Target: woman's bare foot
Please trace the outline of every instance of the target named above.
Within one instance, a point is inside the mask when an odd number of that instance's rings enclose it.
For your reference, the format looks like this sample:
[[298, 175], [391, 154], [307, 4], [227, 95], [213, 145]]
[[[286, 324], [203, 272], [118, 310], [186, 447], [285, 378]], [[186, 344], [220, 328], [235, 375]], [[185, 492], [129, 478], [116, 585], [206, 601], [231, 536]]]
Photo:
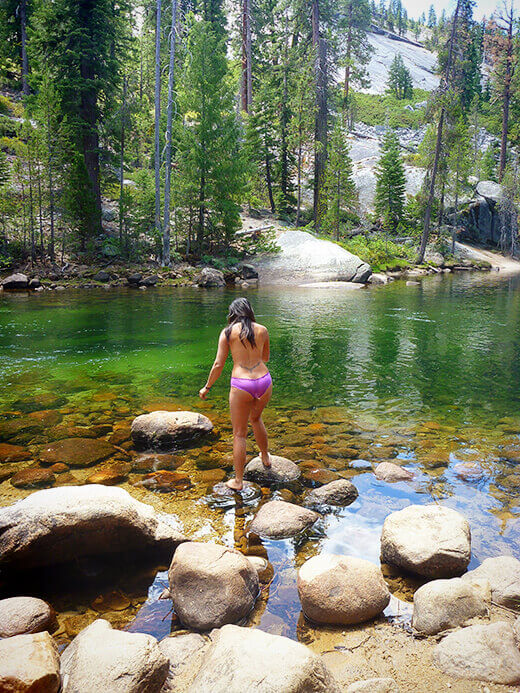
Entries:
[[263, 466], [267, 469], [271, 468], [272, 464], [271, 466], [270, 456], [268, 452], [265, 456], [262, 453], [261, 455], [261, 459]]
[[239, 491], [243, 489], [243, 482], [238, 482], [236, 478], [233, 478], [224, 483], [231, 489], [237, 491]]

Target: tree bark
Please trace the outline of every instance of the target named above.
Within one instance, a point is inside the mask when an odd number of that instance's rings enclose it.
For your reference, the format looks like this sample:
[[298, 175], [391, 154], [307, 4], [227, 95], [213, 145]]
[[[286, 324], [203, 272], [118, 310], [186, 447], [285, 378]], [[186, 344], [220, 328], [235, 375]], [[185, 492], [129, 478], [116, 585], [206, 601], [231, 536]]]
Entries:
[[349, 2], [347, 14], [348, 20], [346, 52], [346, 59], [344, 83], [343, 106], [343, 127], [347, 126], [348, 101], [350, 86], [350, 64], [352, 44], [352, 19], [353, 5], [352, 7], [353, 0]]
[[250, 0], [242, 0], [242, 64], [241, 87], [241, 110], [247, 113], [251, 113], [252, 99], [252, 58], [251, 35], [251, 9]]
[[[80, 102], [80, 116], [82, 123], [81, 146], [94, 207], [88, 217], [86, 231], [89, 238], [93, 238], [101, 229], [101, 202], [99, 156], [99, 139], [97, 129], [97, 96], [95, 86], [82, 88]], [[85, 55], [80, 62], [80, 73], [84, 84], [95, 85], [95, 75], [92, 61]]]
[[159, 234], [161, 230], [161, 211], [160, 188], [160, 160], [161, 156], [160, 149], [160, 112], [161, 106], [160, 102], [161, 96], [161, 76], [160, 53], [161, 31], [161, 0], [156, 0], [156, 24], [155, 47], [155, 101], [154, 105], [155, 115], [155, 132], [154, 155], [155, 187], [155, 228]]
[[165, 154], [165, 181], [164, 204], [163, 250], [162, 264], [166, 266], [170, 264], [170, 208], [172, 153], [172, 138], [173, 104], [174, 70], [175, 59], [176, 27], [177, 0], [172, 0], [172, 7], [169, 65], [169, 73], [167, 105], [166, 153]]
[[27, 0], [21, 0], [20, 5], [20, 20], [21, 42], [22, 72], [22, 90], [24, 95], [29, 95], [28, 74], [29, 71], [28, 66], [27, 43]]
[[504, 81], [502, 100], [502, 119], [501, 142], [498, 177], [499, 181], [502, 180], [506, 165], [508, 133], [509, 110], [511, 95], [511, 86], [513, 67], [513, 32], [514, 16], [512, 2], [507, 17], [507, 30], [506, 59]]
[[121, 122], [121, 137], [120, 160], [120, 186], [119, 209], [119, 242], [120, 252], [122, 251], [123, 245], [123, 235], [124, 213], [123, 203], [124, 191], [124, 165], [125, 143], [125, 129], [126, 107], [126, 102], [127, 80], [126, 75], [123, 75], [123, 90], [122, 99]]
[[55, 259], [55, 250], [54, 246], [55, 242], [54, 217], [54, 194], [53, 177], [52, 154], [52, 146], [51, 123], [49, 106], [47, 104], [47, 162], [48, 176], [49, 198], [50, 231], [49, 255], [52, 263]]
[[313, 210], [315, 226], [318, 230], [321, 226], [325, 203], [323, 187], [327, 157], [328, 126], [327, 85], [326, 46], [324, 39], [320, 36], [320, 13], [319, 0], [312, 0], [312, 37], [315, 54], [315, 78], [316, 100], [315, 136]]

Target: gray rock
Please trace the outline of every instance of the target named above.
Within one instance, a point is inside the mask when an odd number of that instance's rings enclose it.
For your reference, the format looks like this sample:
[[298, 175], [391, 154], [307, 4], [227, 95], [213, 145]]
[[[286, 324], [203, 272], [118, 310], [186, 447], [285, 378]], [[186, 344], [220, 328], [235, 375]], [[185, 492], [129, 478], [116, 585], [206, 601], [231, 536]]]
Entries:
[[63, 652], [61, 659], [61, 671], [63, 683], [63, 693], [99, 693], [105, 691], [112, 693], [160, 693], [168, 674], [169, 661], [161, 651], [157, 642], [152, 636], [140, 633], [129, 633], [113, 629], [107, 621], [98, 619], [80, 633]]
[[304, 614], [314, 622], [324, 624], [347, 625], [364, 622], [373, 618], [382, 612], [390, 602], [390, 594], [379, 567], [365, 560], [356, 557], [322, 554], [306, 561], [298, 572], [298, 592]]
[[42, 633], [17, 635], [0, 641], [0, 691], [7, 693], [21, 693], [26, 691], [32, 693], [56, 693], [60, 688], [60, 662], [57, 647], [48, 632], [40, 632]]
[[387, 274], [379, 273], [374, 273], [369, 277], [368, 282], [369, 284], [376, 285], [385, 285], [389, 283], [390, 279]]
[[128, 492], [121, 488], [98, 485], [68, 486], [37, 491], [10, 506], [0, 508], [0, 558], [4, 568], [20, 570], [37, 566], [50, 565], [77, 559], [82, 556], [157, 548], [173, 550], [184, 538], [174, 527], [164, 521], [153, 508], [132, 498]]
[[346, 689], [346, 693], [399, 693], [399, 689], [394, 679], [390, 678], [373, 678], [354, 682]]
[[39, 278], [35, 277], [30, 280], [28, 284], [28, 288], [31, 289], [35, 290], [40, 288], [41, 284]]
[[115, 220], [117, 215], [116, 211], [114, 208], [106, 206], [107, 205], [102, 205], [102, 217], [103, 221], [111, 222]]
[[186, 542], [179, 547], [175, 553], [169, 569], [169, 581], [171, 598], [176, 612], [181, 622], [187, 627], [202, 631], [220, 627], [226, 624], [238, 622], [252, 610], [259, 592], [259, 582], [257, 572], [251, 563], [237, 550], [213, 543]]
[[511, 625], [504, 622], [498, 622], [487, 625], [474, 625], [449, 634], [436, 646], [433, 655], [434, 664], [445, 673], [458, 678], [477, 680], [506, 685], [515, 685], [520, 683], [520, 652], [515, 641], [515, 635]]
[[199, 670], [210, 643], [209, 639], [197, 633], [183, 633], [185, 634], [174, 635], [164, 638], [159, 644], [159, 648], [169, 661], [169, 673], [161, 693], [184, 693]]
[[244, 263], [241, 267], [241, 275], [244, 280], [258, 279], [258, 272], [255, 267], [249, 264]]
[[132, 439], [137, 449], [168, 449], [196, 440], [209, 433], [213, 430], [213, 425], [207, 417], [199, 413], [186, 411], [173, 412], [163, 411], [155, 411], [150, 413], [141, 415], [134, 419], [131, 426], [131, 433]]
[[223, 274], [220, 270], [210, 267], [204, 267], [202, 270], [197, 282], [198, 286], [208, 288], [217, 287], [221, 287], [225, 286], [225, 279]]
[[133, 273], [127, 277], [127, 281], [129, 285], [134, 286], [138, 286], [140, 283], [142, 279], [142, 274], [140, 273]]
[[471, 555], [471, 538], [469, 524], [461, 514], [451, 508], [435, 505], [418, 506], [411, 505], [398, 512], [391, 513], [384, 522], [381, 540], [381, 551], [382, 561], [429, 578], [453, 577], [463, 573], [469, 563]]
[[424, 259], [428, 263], [436, 267], [444, 267], [445, 260], [442, 254], [434, 249], [435, 248], [431, 246], [427, 246]]
[[371, 267], [359, 258], [331, 241], [319, 239], [306, 232], [293, 230], [285, 232], [276, 240], [281, 252], [264, 256], [258, 259], [257, 268], [260, 280], [270, 283], [296, 283], [319, 281], [345, 281], [366, 282], [371, 274]]
[[4, 290], [23, 290], [28, 288], [29, 281], [26, 275], [21, 273], [15, 273], [5, 278], [1, 283]]
[[340, 688], [321, 658], [304, 645], [284, 637], [266, 633], [261, 630], [230, 625], [225, 626], [211, 635], [213, 642], [205, 658], [204, 664], [186, 693], [244, 693], [252, 691], [290, 693], [340, 693]]
[[496, 182], [487, 180], [489, 181], [481, 181], [477, 184], [476, 189], [477, 194], [486, 199], [488, 203], [490, 202], [495, 203], [499, 202], [503, 199], [504, 195], [504, 190], [502, 185]]
[[374, 472], [375, 476], [379, 479], [387, 482], [410, 481], [414, 476], [412, 472], [391, 462], [381, 462], [375, 467]]
[[93, 280], [99, 282], [104, 283], [109, 282], [111, 277], [109, 273], [103, 270], [100, 270], [94, 275]]
[[518, 609], [520, 602], [520, 561], [512, 556], [497, 556], [499, 557], [485, 559], [479, 567], [469, 572], [462, 577], [463, 580], [471, 582], [475, 580], [488, 580], [491, 588], [492, 600], [497, 603], [506, 607]]
[[21, 596], [23, 597], [13, 597], [0, 600], [0, 638], [7, 638], [21, 634], [28, 633], [36, 633], [46, 631], [51, 632], [57, 628], [57, 623], [54, 611], [46, 602], [38, 598]]
[[299, 468], [295, 463], [288, 459], [280, 456], [270, 455], [271, 468], [267, 468], [263, 466], [260, 456], [255, 457], [247, 463], [244, 472], [244, 477], [248, 480], [263, 484], [284, 483], [295, 481], [301, 476], [301, 472]]
[[306, 508], [303, 508], [294, 504], [279, 500], [275, 500], [263, 504], [250, 525], [250, 531], [258, 535], [276, 539], [291, 537], [299, 533], [313, 524], [320, 516], [319, 514]]
[[156, 275], [148, 275], [141, 280], [141, 284], [145, 287], [152, 287], [156, 285], [160, 278]]
[[305, 504], [312, 507], [313, 506], [327, 505], [342, 506], [352, 503], [358, 496], [358, 492], [353, 483], [345, 479], [339, 479], [328, 483], [307, 493], [305, 497]]
[[460, 578], [454, 578], [447, 580], [435, 580], [424, 585], [415, 592], [412, 625], [415, 630], [424, 634], [433, 635], [448, 629], [466, 625], [471, 619], [487, 616], [490, 602], [490, 594], [489, 583], [476, 585], [464, 581]]

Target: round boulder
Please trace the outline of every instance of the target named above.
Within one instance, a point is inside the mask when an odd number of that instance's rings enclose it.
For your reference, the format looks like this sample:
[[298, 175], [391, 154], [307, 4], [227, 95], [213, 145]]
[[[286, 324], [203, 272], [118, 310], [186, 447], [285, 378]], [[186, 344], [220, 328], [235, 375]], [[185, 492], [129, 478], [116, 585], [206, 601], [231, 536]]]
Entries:
[[29, 692], [56, 693], [60, 688], [60, 660], [56, 645], [47, 631], [41, 633], [16, 635], [0, 641], [0, 691], [8, 693]]
[[257, 483], [264, 484], [288, 483], [295, 481], [300, 477], [301, 473], [300, 469], [295, 463], [288, 459], [280, 456], [270, 455], [271, 467], [267, 468], [263, 465], [260, 456], [255, 457], [247, 463], [244, 472], [244, 477], [249, 480]]
[[392, 462], [381, 462], [375, 467], [374, 472], [377, 479], [391, 483], [401, 481], [408, 481], [413, 479], [413, 473], [405, 468], [399, 466]]
[[321, 515], [311, 510], [294, 504], [279, 500], [274, 500], [266, 503], [262, 506], [253, 520], [250, 526], [250, 531], [258, 535], [276, 539], [291, 537], [299, 533], [313, 524]]
[[358, 492], [353, 483], [345, 479], [338, 479], [313, 490], [307, 493], [305, 499], [305, 504], [309, 506], [331, 505], [336, 506], [343, 506], [352, 503], [358, 496]]
[[471, 538], [469, 524], [461, 514], [451, 508], [435, 505], [420, 506], [411, 505], [398, 512], [391, 513], [384, 521], [381, 540], [381, 553], [382, 561], [429, 578], [440, 578], [457, 576], [464, 572], [471, 558]]
[[134, 419], [131, 426], [131, 435], [135, 446], [139, 449], [151, 448], [156, 449], [167, 449], [191, 442], [213, 431], [213, 425], [207, 417], [198, 413], [186, 411], [171, 412], [165, 411], [156, 411], [148, 414], [143, 414]]
[[505, 555], [492, 558], [485, 559], [479, 567], [469, 572], [462, 577], [462, 580], [470, 582], [483, 579], [489, 581], [493, 601], [509, 608], [518, 609], [520, 602], [520, 561], [514, 557]]
[[253, 607], [259, 592], [259, 581], [257, 572], [251, 563], [237, 550], [213, 543], [186, 542], [177, 548], [169, 569], [169, 581], [171, 598], [176, 612], [181, 622], [187, 627], [202, 631], [220, 627], [225, 624], [236, 623], [247, 615]]
[[197, 282], [199, 287], [203, 287], [207, 288], [214, 287], [221, 287], [225, 286], [225, 279], [223, 274], [220, 270], [210, 267], [204, 267], [199, 277]]
[[46, 631], [52, 632], [56, 628], [57, 624], [55, 614], [52, 608], [44, 601], [38, 598], [21, 596], [23, 597], [13, 597], [0, 600], [0, 638], [7, 638], [21, 634], [30, 633], [36, 633]]
[[347, 625], [364, 622], [373, 618], [382, 612], [390, 602], [390, 594], [379, 567], [365, 560], [355, 557], [324, 554], [312, 558], [305, 562], [298, 572], [298, 591], [304, 614], [312, 621], [324, 624]]
[[1, 284], [5, 290], [23, 290], [28, 288], [29, 281], [27, 276], [22, 273], [15, 273], [10, 275], [3, 280]]

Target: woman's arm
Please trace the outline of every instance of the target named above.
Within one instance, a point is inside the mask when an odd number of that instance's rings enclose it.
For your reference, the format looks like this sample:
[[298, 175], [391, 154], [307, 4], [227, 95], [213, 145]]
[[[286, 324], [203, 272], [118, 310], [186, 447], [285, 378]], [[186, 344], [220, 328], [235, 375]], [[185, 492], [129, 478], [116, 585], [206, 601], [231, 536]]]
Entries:
[[203, 399], [205, 399], [209, 390], [220, 376], [224, 367], [229, 351], [229, 343], [223, 330], [219, 337], [217, 352], [216, 356], [205, 386], [199, 391], [199, 396]]
[[263, 347], [262, 354], [262, 359], [264, 362], [268, 362], [270, 357], [270, 348], [269, 335], [267, 329], [266, 331], [266, 335]]

